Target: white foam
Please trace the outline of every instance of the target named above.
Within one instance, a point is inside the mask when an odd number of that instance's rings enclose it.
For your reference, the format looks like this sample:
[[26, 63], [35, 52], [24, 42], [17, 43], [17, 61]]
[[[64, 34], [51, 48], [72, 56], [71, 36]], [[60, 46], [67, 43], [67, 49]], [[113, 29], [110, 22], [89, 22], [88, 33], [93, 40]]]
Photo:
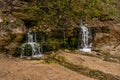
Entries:
[[36, 54], [38, 55], [34, 55], [31, 57], [35, 58], [39, 58], [43, 56], [42, 54]]
[[21, 57], [22, 59], [25, 55], [26, 57], [28, 56], [24, 54], [24, 50], [25, 52], [24, 48], [26, 48], [26, 45], [30, 45], [32, 49], [30, 50], [32, 50], [32, 54], [31, 57], [35, 58], [39, 58], [43, 56], [41, 50], [42, 52], [41, 48], [42, 49], [38, 43], [36, 43], [36, 34], [32, 33], [31, 30], [28, 32], [28, 38], [27, 36], [28, 40], [26, 44], [25, 42], [22, 46]]
[[79, 49], [80, 51], [87, 52], [91, 52], [91, 48], [82, 48], [84, 49]]
[[80, 28], [81, 28], [80, 32], [81, 30], [80, 35], [81, 41], [79, 42], [81, 42], [79, 46], [80, 46], [79, 49], [80, 51], [87, 52], [91, 52], [92, 43], [91, 39], [92, 41], [92, 34], [90, 32], [89, 28], [88, 28], [81, 23]]

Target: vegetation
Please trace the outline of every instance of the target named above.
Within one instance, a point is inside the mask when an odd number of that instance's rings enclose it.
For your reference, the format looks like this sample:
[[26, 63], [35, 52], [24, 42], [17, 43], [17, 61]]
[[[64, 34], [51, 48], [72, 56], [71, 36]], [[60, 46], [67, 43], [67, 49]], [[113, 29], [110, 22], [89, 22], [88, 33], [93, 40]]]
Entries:
[[[110, 6], [116, 2], [113, 0], [76, 0], [56, 0], [58, 1], [52, 0], [36, 0], [34, 1], [28, 1], [28, 6], [27, 10], [25, 9], [23, 9], [22, 13], [26, 13], [33, 16], [35, 18], [27, 19], [23, 19], [23, 20], [28, 28], [35, 28], [35, 31], [40, 31], [40, 38], [36, 40], [42, 44], [43, 44], [43, 48], [45, 52], [46, 51], [56, 50], [60, 48], [64, 48], [73, 49], [77, 48], [78, 42], [77, 44], [78, 31], [77, 33], [78, 27], [77, 29], [79, 23], [83, 20], [85, 21], [94, 20], [107, 20], [111, 19], [111, 16], [115, 15], [116, 11], [112, 8], [115, 6]], [[104, 32], [108, 32], [107, 28]], [[16, 24], [19, 24], [17, 21]], [[38, 33], [38, 35], [37, 38], [39, 35]], [[73, 47], [75, 48], [72, 48]]]
[[[28, 13], [31, 12], [31, 13], [35, 18], [38, 22], [36, 25], [39, 25], [39, 27], [39, 28], [43, 28], [42, 29], [46, 27], [46, 26], [58, 28], [58, 27], [61, 28], [67, 29], [69, 27], [76, 27], [76, 23], [80, 23], [81, 20], [87, 20], [85, 21], [94, 19], [101, 20], [107, 20], [111, 19], [112, 16], [116, 14], [116, 11], [113, 5], [115, 4], [115, 0], [59, 0], [55, 1], [53, 0], [49, 0], [41, 1], [43, 0], [39, 0], [35, 3], [29, 3], [30, 10], [29, 8]], [[44, 26], [42, 27], [40, 27], [40, 26], [41, 25]]]
[[7, 25], [9, 23], [8, 19], [4, 18], [3, 20], [3, 24]]

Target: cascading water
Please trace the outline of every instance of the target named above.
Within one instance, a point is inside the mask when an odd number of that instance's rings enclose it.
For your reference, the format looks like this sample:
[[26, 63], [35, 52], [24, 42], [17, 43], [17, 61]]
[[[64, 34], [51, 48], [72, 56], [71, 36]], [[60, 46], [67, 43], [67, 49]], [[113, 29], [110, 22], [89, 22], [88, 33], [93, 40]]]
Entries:
[[[42, 53], [42, 49], [39, 44], [36, 43], [36, 34], [35, 33], [33, 34], [31, 30], [27, 33], [27, 42], [22, 45], [21, 58], [25, 57], [30, 56], [34, 58], [39, 58], [43, 56]], [[32, 54], [28, 53], [30, 55], [26, 55], [25, 51], [26, 47], [26, 46], [30, 46], [31, 48], [31, 53]]]
[[80, 51], [87, 52], [91, 52], [92, 42], [92, 36], [90, 31], [89, 28], [85, 27], [81, 22], [79, 35], [78, 42], [79, 40], [78, 48]]

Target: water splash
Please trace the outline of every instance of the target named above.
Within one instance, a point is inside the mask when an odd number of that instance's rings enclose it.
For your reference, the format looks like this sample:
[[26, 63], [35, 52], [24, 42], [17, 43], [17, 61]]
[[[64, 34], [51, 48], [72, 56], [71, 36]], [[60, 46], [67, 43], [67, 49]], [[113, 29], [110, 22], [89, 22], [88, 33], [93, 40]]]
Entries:
[[79, 40], [78, 48], [80, 51], [87, 52], [91, 52], [92, 42], [92, 36], [89, 28], [85, 27], [81, 22], [80, 28], [79, 37], [78, 42]]
[[25, 50], [26, 46], [30, 45], [29, 46], [31, 47], [31, 52], [32, 54], [29, 53], [30, 56], [34, 58], [40, 58], [42, 55], [43, 57], [42, 53], [42, 49], [38, 43], [37, 42], [36, 37], [36, 33], [32, 33], [32, 31], [30, 29], [29, 32], [27, 34], [27, 42], [22, 45], [21, 58], [29, 56], [25, 54]]

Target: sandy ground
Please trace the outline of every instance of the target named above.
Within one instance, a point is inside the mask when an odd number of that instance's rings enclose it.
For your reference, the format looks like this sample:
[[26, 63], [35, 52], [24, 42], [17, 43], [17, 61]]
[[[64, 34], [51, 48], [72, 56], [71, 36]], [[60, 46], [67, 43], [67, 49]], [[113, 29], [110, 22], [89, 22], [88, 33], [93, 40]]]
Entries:
[[[53, 64], [48, 64], [44, 62], [32, 60], [25, 60], [14, 58], [6, 57], [5, 55], [1, 54], [0, 55], [0, 80], [95, 80], [84, 75], [78, 73], [69, 69], [58, 64], [52, 63]], [[98, 70], [103, 72], [105, 73], [109, 73], [113, 75], [117, 75], [120, 76], [120, 64], [112, 62], [103, 61], [102, 59], [94, 57], [82, 55], [80, 54], [76, 54], [64, 52], [60, 52], [61, 55], [64, 56], [67, 61], [73, 64], [78, 65], [84, 65], [82, 66], [87, 67], [94, 70]]]
[[120, 64], [112, 62], [103, 61], [102, 59], [94, 57], [81, 55], [82, 54], [76, 54], [66, 53], [61, 54], [64, 55], [67, 59], [68, 61], [74, 64], [79, 65], [83, 65], [84, 67], [88, 67], [88, 68], [101, 71], [105, 73], [109, 73], [113, 75], [117, 75], [120, 76]]
[[90, 78], [79, 74], [64, 67], [57, 64], [49, 64], [38, 61], [32, 61], [16, 59], [12, 59], [4, 57], [2, 55], [2, 58], [0, 53], [0, 80], [95, 80]]

